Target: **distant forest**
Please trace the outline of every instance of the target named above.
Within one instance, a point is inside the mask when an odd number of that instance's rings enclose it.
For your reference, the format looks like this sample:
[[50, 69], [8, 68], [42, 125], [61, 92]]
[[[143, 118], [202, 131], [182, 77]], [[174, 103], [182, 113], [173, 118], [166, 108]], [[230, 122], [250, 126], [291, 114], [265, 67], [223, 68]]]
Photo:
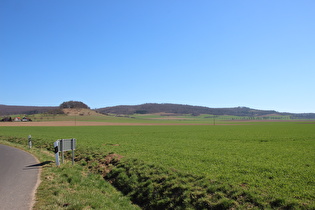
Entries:
[[42, 113], [48, 113], [58, 109], [60, 107], [50, 107], [32, 106], [14, 106], [0, 105], [0, 116], [10, 115], [21, 114], [30, 115]]
[[227, 115], [247, 117], [258, 117], [270, 115], [289, 116], [293, 119], [315, 119], [315, 114], [313, 113], [298, 114], [288, 113], [282, 113], [272, 110], [261, 110], [253, 109], [246, 107], [224, 108], [212, 108], [200, 106], [185, 105], [179, 104], [171, 104], [167, 103], [163, 104], [151, 103], [139, 105], [126, 105], [110, 107], [97, 109], [98, 112], [105, 114], [121, 114], [125, 115], [138, 114], [168, 113], [177, 114], [177, 115], [186, 114], [190, 114], [196, 116], [203, 114], [216, 115]]
[[82, 102], [78, 101], [66, 101], [59, 105], [58, 107], [54, 106], [47, 106], [49, 107], [43, 106], [16, 106], [0, 105], [0, 116], [11, 115], [20, 114], [29, 115], [45, 113], [48, 114], [64, 114], [62, 110], [62, 109], [67, 108], [81, 108], [90, 109], [87, 105]]
[[[163, 115], [178, 115], [189, 114], [195, 116], [203, 114], [216, 115], [228, 115], [233, 116], [248, 117], [252, 118], [256, 117], [279, 116], [290, 116], [291, 119], [315, 119], [315, 113], [305, 113], [301, 114], [289, 113], [278, 112], [273, 110], [261, 110], [253, 109], [246, 107], [224, 108], [211, 108], [207, 107], [177, 104], [163, 103], [165, 104], [151, 103], [136, 105], [125, 105], [94, 109], [98, 112], [104, 114], [130, 115], [135, 114], [147, 114], [160, 113]], [[66, 102], [63, 102], [60, 106], [56, 107], [24, 106], [14, 106], [0, 105], [0, 116], [5, 116], [17, 114], [21, 114], [30, 115], [43, 113], [52, 114], [63, 114], [62, 109], [65, 108], [89, 108], [86, 104], [76, 101], [70, 101]]]

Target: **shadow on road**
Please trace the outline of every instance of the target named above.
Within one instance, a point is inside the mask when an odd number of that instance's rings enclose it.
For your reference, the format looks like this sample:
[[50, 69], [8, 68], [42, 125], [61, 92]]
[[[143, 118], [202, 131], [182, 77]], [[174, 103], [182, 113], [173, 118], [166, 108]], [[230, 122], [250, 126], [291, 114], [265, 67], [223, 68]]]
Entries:
[[54, 161], [45, 161], [37, 164], [26, 166], [27, 167], [22, 170], [36, 169], [42, 166], [52, 163]]

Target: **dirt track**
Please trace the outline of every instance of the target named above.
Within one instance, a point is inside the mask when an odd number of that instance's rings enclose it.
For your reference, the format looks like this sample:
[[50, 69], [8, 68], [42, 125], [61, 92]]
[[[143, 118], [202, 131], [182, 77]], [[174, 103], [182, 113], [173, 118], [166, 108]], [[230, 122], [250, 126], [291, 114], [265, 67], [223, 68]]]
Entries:
[[44, 122], [0, 122], [0, 126], [115, 126], [113, 125], [122, 126], [130, 126], [155, 125], [213, 125], [211, 124], [191, 124], [171, 123], [122, 123], [102, 122], [97, 122], [79, 121], [48, 121]]

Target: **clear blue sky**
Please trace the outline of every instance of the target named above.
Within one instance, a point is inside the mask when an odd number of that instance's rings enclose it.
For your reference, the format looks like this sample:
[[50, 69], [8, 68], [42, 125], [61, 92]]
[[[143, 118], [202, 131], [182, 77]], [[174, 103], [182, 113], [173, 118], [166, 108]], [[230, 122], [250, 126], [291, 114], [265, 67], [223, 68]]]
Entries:
[[57, 106], [65, 101], [72, 100], [82, 101], [92, 108], [98, 108], [119, 105], [132, 105], [146, 103], [175, 103], [213, 107], [231, 107], [244, 106], [259, 109], [301, 113], [315, 111], [315, 0], [266, 0], [262, 1], [244, 0], [154, 0], [122, 0], [118, 1], [96, 0], [91, 1], [75, 0], [60, 1], [52, 0], [0, 0], [0, 75], [1, 81], [0, 104], [13, 105]]

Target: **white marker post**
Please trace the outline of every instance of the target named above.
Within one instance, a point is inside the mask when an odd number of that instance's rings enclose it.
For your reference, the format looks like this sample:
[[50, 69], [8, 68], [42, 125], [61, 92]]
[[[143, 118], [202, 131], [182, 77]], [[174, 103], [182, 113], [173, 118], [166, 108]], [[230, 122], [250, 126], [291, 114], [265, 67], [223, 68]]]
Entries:
[[32, 147], [31, 135], [28, 136], [28, 141], [29, 149], [33, 148]]
[[59, 158], [59, 140], [56, 140], [58, 141], [54, 142], [55, 153], [56, 165], [59, 166], [60, 165]]

